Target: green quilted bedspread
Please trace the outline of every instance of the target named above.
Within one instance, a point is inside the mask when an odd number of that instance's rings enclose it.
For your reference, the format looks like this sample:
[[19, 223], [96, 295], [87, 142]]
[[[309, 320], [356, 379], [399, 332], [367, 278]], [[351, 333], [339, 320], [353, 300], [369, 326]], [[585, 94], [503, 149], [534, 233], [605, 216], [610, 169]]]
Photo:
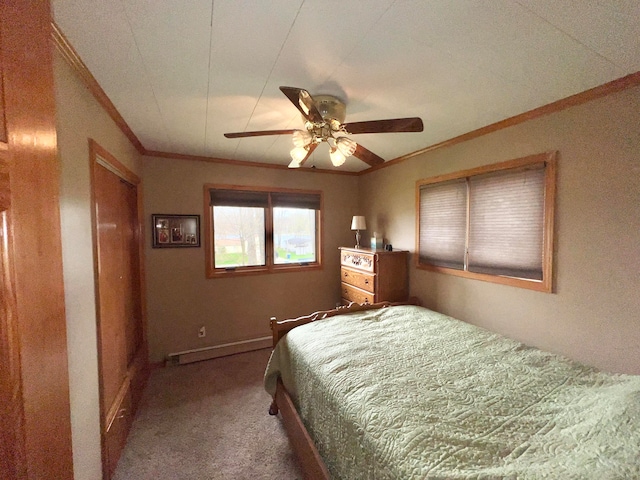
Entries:
[[604, 373], [420, 307], [402, 306], [333, 317], [295, 328], [276, 346], [265, 373], [265, 388], [273, 395], [277, 378], [281, 376], [333, 479], [370, 479], [640, 479], [640, 376]]

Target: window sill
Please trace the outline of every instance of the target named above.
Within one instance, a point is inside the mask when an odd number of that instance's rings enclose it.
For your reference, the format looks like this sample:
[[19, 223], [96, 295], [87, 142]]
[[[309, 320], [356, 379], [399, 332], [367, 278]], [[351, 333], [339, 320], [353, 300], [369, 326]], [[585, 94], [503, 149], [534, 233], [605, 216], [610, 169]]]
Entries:
[[553, 293], [551, 280], [534, 280], [522, 278], [503, 276], [485, 274], [466, 271], [450, 268], [418, 263], [416, 265], [417, 269], [432, 271], [440, 273], [452, 275], [465, 278], [473, 279], [521, 288], [547, 293]]
[[322, 265], [318, 263], [309, 263], [307, 264], [289, 264], [275, 265], [267, 267], [241, 267], [225, 269], [208, 269], [206, 277], [209, 278], [223, 278], [243, 276], [262, 275], [282, 273], [302, 272], [322, 270]]

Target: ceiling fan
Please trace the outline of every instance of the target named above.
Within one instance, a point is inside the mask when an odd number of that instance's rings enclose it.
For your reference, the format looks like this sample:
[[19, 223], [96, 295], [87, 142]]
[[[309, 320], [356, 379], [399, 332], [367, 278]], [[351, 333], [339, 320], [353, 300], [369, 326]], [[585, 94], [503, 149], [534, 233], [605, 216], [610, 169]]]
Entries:
[[399, 132], [423, 132], [423, 121], [418, 117], [378, 120], [349, 123], [344, 123], [346, 112], [346, 105], [339, 99], [330, 95], [317, 95], [314, 99], [308, 91], [300, 88], [282, 86], [279, 88], [301, 113], [305, 121], [304, 129], [269, 130], [231, 133], [224, 133], [225, 138], [237, 138], [259, 136], [292, 134], [294, 147], [290, 152], [292, 159], [289, 168], [299, 168], [306, 162], [319, 144], [326, 141], [329, 145], [331, 162], [336, 167], [342, 165], [348, 157], [353, 155], [371, 166], [375, 166], [385, 162], [382, 158], [347, 137], [351, 134]]

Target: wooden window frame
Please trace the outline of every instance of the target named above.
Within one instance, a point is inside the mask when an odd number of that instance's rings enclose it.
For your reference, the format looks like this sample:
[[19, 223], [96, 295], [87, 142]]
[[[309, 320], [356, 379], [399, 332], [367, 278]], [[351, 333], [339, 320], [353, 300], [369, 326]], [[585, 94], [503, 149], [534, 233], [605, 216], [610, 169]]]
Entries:
[[[323, 225], [323, 191], [280, 188], [275, 188], [221, 184], [205, 184], [203, 189], [204, 205], [204, 234], [206, 278], [222, 278], [236, 276], [292, 272], [310, 271], [322, 269]], [[213, 210], [210, 199], [210, 193], [211, 189], [232, 190], [267, 193], [270, 201], [265, 209], [265, 265], [257, 266], [240, 266], [232, 268], [215, 268]], [[320, 199], [320, 207], [316, 212], [316, 233], [315, 237], [316, 258], [315, 262], [295, 264], [288, 263], [284, 264], [274, 264], [273, 251], [273, 208], [271, 204], [271, 194], [281, 193], [319, 195]]]
[[[549, 293], [553, 293], [553, 253], [554, 231], [554, 218], [556, 187], [557, 152], [552, 151], [489, 165], [420, 180], [416, 181], [416, 247], [415, 264], [418, 269], [427, 270], [461, 277], [474, 279]], [[467, 266], [465, 261], [465, 270], [432, 265], [422, 262], [420, 258], [420, 190], [422, 186], [439, 183], [491, 173], [541, 165], [545, 166], [544, 193], [544, 212], [543, 227], [542, 280], [537, 280], [472, 272], [466, 270]]]

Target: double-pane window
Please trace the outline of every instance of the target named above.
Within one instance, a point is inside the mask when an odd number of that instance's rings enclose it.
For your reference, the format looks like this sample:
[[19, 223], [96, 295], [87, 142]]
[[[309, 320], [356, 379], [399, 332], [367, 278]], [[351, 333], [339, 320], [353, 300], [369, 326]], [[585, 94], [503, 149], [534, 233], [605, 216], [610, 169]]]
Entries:
[[210, 277], [229, 272], [240, 273], [253, 273], [313, 267], [319, 266], [321, 196], [320, 192], [309, 192], [293, 190], [268, 191], [242, 187], [208, 186], [207, 190], [210, 202], [210, 231], [211, 241], [207, 252]]
[[555, 153], [550, 153], [512, 161], [418, 182], [418, 247], [419, 253], [418, 266], [453, 274], [551, 292], [552, 243], [555, 164]]

